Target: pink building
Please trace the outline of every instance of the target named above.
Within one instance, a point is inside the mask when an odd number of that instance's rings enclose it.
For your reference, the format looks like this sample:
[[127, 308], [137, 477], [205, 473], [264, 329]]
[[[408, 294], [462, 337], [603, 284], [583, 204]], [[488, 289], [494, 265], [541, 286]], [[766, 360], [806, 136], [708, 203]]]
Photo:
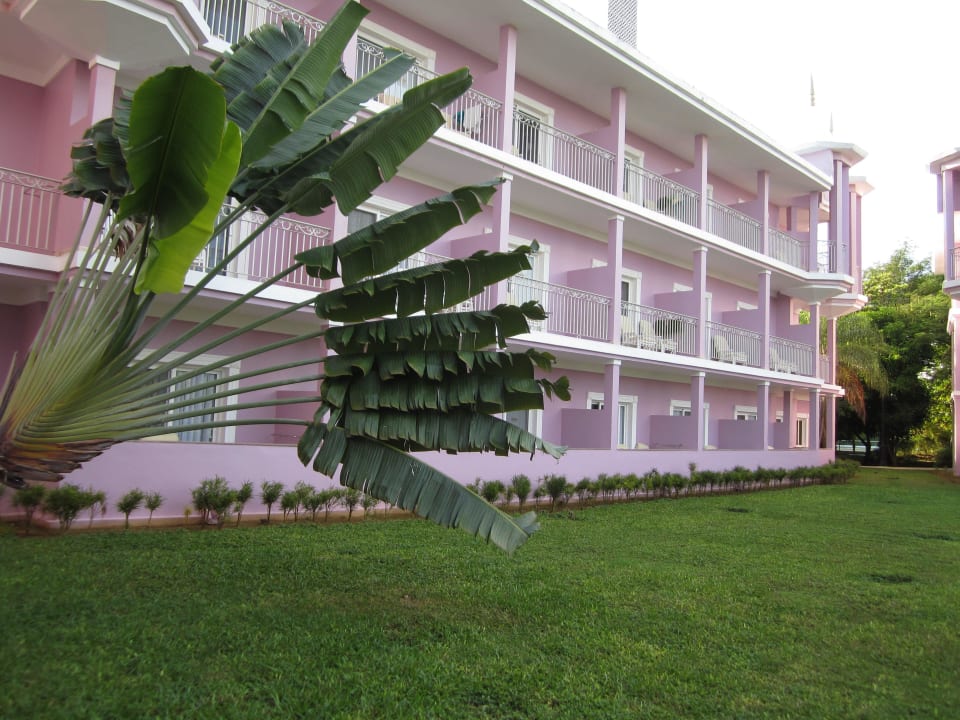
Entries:
[[943, 290], [951, 299], [951, 308], [948, 318], [948, 331], [952, 337], [952, 359], [954, 422], [953, 429], [953, 467], [955, 476], [960, 474], [960, 424], [960, 418], [956, 410], [957, 402], [960, 397], [960, 346], [957, 335], [958, 328], [957, 324], [960, 319], [960, 248], [957, 241], [957, 214], [960, 210], [960, 147], [932, 161], [930, 171], [937, 176], [937, 208], [944, 218], [943, 268], [944, 280]]
[[[795, 155], [647, 62], [630, 45], [551, 0], [486, 0], [482, 4], [432, 0], [369, 0], [370, 14], [343, 59], [351, 77], [381, 63], [385, 46], [399, 47], [418, 58], [416, 68], [380, 97], [378, 107], [398, 102], [404, 91], [436, 73], [469, 65], [475, 87], [445, 110], [448, 124], [363, 208], [346, 217], [332, 211], [316, 218], [289, 218], [259, 240], [205, 294], [212, 309], [273, 273], [275, 258], [339, 238], [351, 229], [459, 185], [503, 177], [492, 206], [412, 261], [539, 243], [532, 270], [472, 300], [473, 307], [537, 299], [551, 316], [517, 344], [550, 351], [573, 386], [573, 400], [507, 418], [571, 449], [565, 457], [438, 456], [430, 461], [462, 481], [562, 473], [572, 481], [603, 472], [687, 471], [690, 462], [702, 469], [814, 465], [833, 460], [835, 404], [842, 390], [835, 384], [835, 318], [861, 308], [861, 184], [849, 174], [864, 153], [852, 145], [824, 142]], [[168, 64], [204, 67], [243, 32], [287, 17], [314, 31], [337, 9], [338, 0], [147, 0], [6, 0], [0, 20], [0, 275], [0, 374], [29, 343], [80, 222], [82, 204], [57, 192], [69, 165], [69, 148], [90, 124], [111, 113], [114, 96]], [[69, 481], [104, 488], [113, 502], [129, 487], [160, 491], [168, 498], [160, 514], [180, 515], [198, 481], [219, 473], [236, 485], [247, 479], [332, 483], [298, 464], [289, 427], [279, 423], [217, 431], [170, 427], [169, 442], [135, 442], [117, 446], [70, 476]], [[250, 307], [250, 313], [305, 299], [322, 285], [304, 275], [292, 278]], [[239, 347], [315, 327], [316, 317], [305, 313], [279, 328], [237, 341]], [[219, 238], [198, 261], [200, 266], [223, 257], [230, 238]], [[819, 320], [828, 324], [826, 354], [820, 354]], [[309, 410], [277, 405], [277, 419]], [[295, 388], [276, 395], [283, 399], [312, 388]], [[210, 415], [227, 412], [209, 402]]]

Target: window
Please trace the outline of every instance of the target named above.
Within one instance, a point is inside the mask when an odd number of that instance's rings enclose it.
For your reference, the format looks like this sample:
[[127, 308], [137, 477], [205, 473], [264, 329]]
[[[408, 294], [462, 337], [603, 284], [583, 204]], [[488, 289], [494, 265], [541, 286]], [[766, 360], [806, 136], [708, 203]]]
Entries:
[[431, 50], [373, 23], [365, 22], [361, 28], [357, 41], [356, 74], [358, 78], [363, 76], [374, 70], [386, 61], [385, 50], [389, 48], [398, 49], [414, 57], [415, 63], [402, 77], [378, 96], [377, 101], [387, 105], [394, 105], [400, 103], [404, 93], [418, 85], [432, 75], [435, 53]]
[[[634, 396], [628, 396], [620, 395], [617, 410], [618, 415], [617, 434], [617, 445], [621, 448], [634, 448], [636, 444], [636, 419], [638, 398]], [[588, 393], [588, 408], [592, 410], [604, 410], [604, 395], [599, 393]]]
[[[507, 280], [507, 288], [508, 300], [510, 304], [520, 305], [526, 302], [535, 301], [541, 304], [547, 310], [549, 306], [548, 299], [548, 287], [545, 280], [548, 276], [549, 252], [549, 246], [540, 244], [537, 252], [528, 255], [531, 266], [531, 270], [525, 270], [513, 276]], [[508, 243], [508, 250], [514, 250], [523, 245], [527, 245], [529, 241], [511, 238]], [[546, 321], [528, 321], [532, 331], [543, 331], [546, 327]]]
[[545, 125], [549, 127], [552, 123], [553, 115], [552, 109], [528, 98], [523, 97], [518, 94], [515, 99], [514, 120], [514, 148], [517, 155], [522, 158], [545, 167], [550, 167], [548, 136], [546, 132], [542, 131], [541, 126]]
[[[216, 356], [200, 355], [190, 363], [171, 369], [165, 376], [170, 382], [170, 391], [187, 391], [175, 399], [170, 399], [170, 404], [188, 402], [184, 407], [177, 408], [176, 413], [207, 411], [197, 415], [169, 420], [167, 424], [181, 442], [229, 443], [234, 441], [235, 431], [234, 427], [222, 428], [198, 428], [194, 426], [221, 420], [232, 420], [236, 418], [236, 411], [230, 410], [225, 412], [220, 409], [229, 399], [214, 400], [211, 396], [219, 392], [238, 387], [237, 382], [227, 380], [239, 371], [239, 363], [233, 363], [187, 377], [201, 368], [216, 363], [220, 358]], [[213, 385], [209, 384], [222, 379], [228, 381]], [[168, 391], [161, 391], [157, 394], [164, 394]]]
[[[690, 401], [678, 400], [671, 400], [670, 405], [670, 415], [676, 417], [690, 417], [692, 413], [691, 405]], [[703, 407], [703, 416], [704, 436], [703, 440], [705, 448], [707, 446], [709, 437], [708, 433], [709, 425], [709, 403], [705, 403]]]
[[798, 414], [796, 418], [796, 443], [797, 447], [808, 447], [809, 440], [808, 435], [809, 416], [805, 414]]
[[501, 416], [505, 421], [538, 436], [541, 434], [542, 418], [542, 410], [527, 410], [516, 410], [505, 413]]
[[644, 153], [636, 149], [627, 147], [625, 153], [623, 188], [624, 198], [637, 204], [643, 204], [644, 194], [643, 176], [641, 172], [644, 162]]
[[[383, 198], [375, 198], [349, 213], [347, 217], [347, 232], [352, 233], [369, 226], [393, 214], [404, 210], [408, 206]], [[391, 272], [416, 267], [423, 264], [423, 255], [418, 252], [400, 262]]]
[[734, 413], [734, 418], [737, 420], [754, 421], [758, 419], [758, 412], [756, 406], [735, 406]]

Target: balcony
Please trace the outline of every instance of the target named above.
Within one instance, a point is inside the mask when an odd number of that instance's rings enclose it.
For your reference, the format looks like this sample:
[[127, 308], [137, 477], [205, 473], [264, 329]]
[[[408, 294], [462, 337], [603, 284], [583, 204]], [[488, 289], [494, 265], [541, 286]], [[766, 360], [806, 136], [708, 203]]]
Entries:
[[759, 221], [713, 200], [708, 200], [708, 231], [740, 246], [758, 253], [762, 252], [762, 226]]
[[507, 281], [507, 294], [509, 303], [518, 305], [531, 301], [539, 302], [548, 313], [548, 319], [538, 322], [531, 322], [531, 330], [570, 336], [599, 341], [606, 341], [608, 337], [608, 310], [611, 301], [609, 297], [556, 284], [536, 280], [521, 276], [517, 276]]
[[814, 375], [814, 348], [810, 345], [782, 338], [771, 336], [769, 350], [769, 370], [777, 372], [782, 372], [810, 376]]
[[515, 108], [513, 115], [513, 133], [514, 153], [524, 159], [605, 192], [614, 193], [613, 173], [616, 158], [613, 153], [578, 137], [555, 128]]
[[[298, 253], [329, 242], [330, 230], [324, 227], [286, 217], [280, 217], [223, 269], [220, 274], [226, 277], [259, 282], [265, 281], [293, 262], [293, 257]], [[190, 269], [204, 272], [220, 263], [238, 240], [247, 236], [266, 220], [266, 216], [258, 211], [244, 213], [227, 231], [214, 236], [193, 264]], [[307, 274], [305, 269], [301, 267], [280, 281], [280, 285], [310, 290], [318, 289], [323, 281]], [[226, 205], [221, 213], [221, 219], [233, 209]]]
[[676, 353], [691, 356], [696, 356], [696, 340], [698, 329], [698, 320], [694, 317], [624, 301], [621, 305], [621, 344], [630, 347], [667, 353]]
[[632, 163], [628, 161], [625, 165], [624, 192], [625, 199], [671, 217], [693, 227], [698, 227], [699, 194], [691, 189]]
[[59, 182], [49, 178], [0, 167], [0, 245], [49, 254], [55, 254], [53, 230], [61, 195]]
[[785, 232], [771, 227], [769, 231], [769, 254], [776, 259], [784, 263], [800, 269], [807, 269], [807, 242], [800, 240]]
[[760, 368], [762, 338], [760, 333], [721, 323], [709, 321], [706, 325], [707, 333], [707, 346], [710, 350], [710, 359], [717, 361]]
[[312, 42], [325, 24], [320, 20], [284, 4], [270, 0], [195, 0], [210, 29], [211, 35], [232, 44], [254, 29], [266, 24], [280, 24], [285, 20], [293, 21], [302, 28], [307, 42]]

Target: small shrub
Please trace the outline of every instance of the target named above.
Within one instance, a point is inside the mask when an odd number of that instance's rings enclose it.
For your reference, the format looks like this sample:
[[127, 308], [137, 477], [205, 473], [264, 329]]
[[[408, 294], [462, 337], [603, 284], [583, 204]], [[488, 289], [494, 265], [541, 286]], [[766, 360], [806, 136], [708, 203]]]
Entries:
[[501, 497], [505, 489], [503, 483], [497, 480], [491, 480], [483, 483], [481, 490], [481, 495], [488, 503], [493, 504]]
[[531, 482], [528, 476], [521, 474], [516, 474], [511, 479], [510, 486], [518, 499], [519, 511], [522, 513], [526, 502], [530, 496], [531, 490]]
[[327, 522], [330, 510], [338, 505], [343, 498], [344, 494], [343, 490], [336, 488], [332, 488], [322, 491], [320, 494], [322, 498], [321, 506], [324, 510], [324, 522]]
[[311, 512], [311, 521], [316, 522], [318, 513], [323, 503], [323, 492], [314, 491], [310, 495], [303, 499], [303, 505], [306, 511], [307, 510]]
[[90, 500], [89, 494], [79, 487], [71, 484], [63, 484], [46, 493], [43, 502], [44, 511], [56, 516], [60, 524], [61, 532], [66, 532], [82, 509], [86, 508]]
[[89, 508], [89, 517], [88, 528], [92, 526], [95, 514], [99, 511], [102, 516], [106, 514], [108, 508], [106, 495], [104, 491], [94, 491], [91, 486], [87, 491], [87, 498], [88, 502], [85, 507]]
[[551, 512], [555, 511], [557, 503], [562, 499], [565, 493], [567, 484], [566, 476], [553, 474], [544, 477], [542, 482], [547, 496], [551, 497]]
[[234, 509], [237, 515], [236, 525], [239, 526], [242, 518], [242, 514], [246, 504], [252, 499], [253, 493], [253, 482], [248, 480], [241, 484], [240, 489], [236, 491]]
[[361, 501], [361, 505], [364, 511], [364, 519], [366, 519], [370, 514], [379, 502], [379, 500], [371, 495], [363, 494]]
[[351, 520], [353, 511], [360, 503], [361, 499], [359, 491], [353, 488], [347, 488], [344, 492], [342, 499], [343, 504], [348, 510], [348, 522]]
[[282, 496], [284, 487], [282, 483], [278, 482], [272, 482], [264, 480], [261, 484], [261, 500], [267, 507], [268, 511], [266, 521], [268, 525], [271, 517], [272, 507]]
[[300, 502], [300, 495], [295, 491], [288, 491], [283, 493], [280, 499], [280, 505], [285, 523], [290, 513], [294, 513], [294, 519], [297, 519]]
[[45, 487], [41, 485], [31, 485], [18, 489], [13, 496], [13, 506], [24, 510], [25, 528], [26, 534], [29, 534], [33, 516], [38, 508], [42, 506], [43, 501], [47, 491]]
[[144, 504], [149, 513], [147, 527], [150, 527], [152, 521], [152, 517], [155, 511], [161, 507], [165, 499], [159, 492], [153, 492], [145, 494]]
[[125, 529], [129, 529], [129, 517], [131, 513], [141, 506], [144, 499], [144, 493], [138, 489], [133, 489], [120, 498], [117, 504], [117, 510], [125, 515]]
[[212, 478], [204, 479], [199, 486], [191, 491], [194, 505], [201, 515], [201, 523], [206, 524], [211, 518], [215, 519], [218, 528], [222, 528], [236, 499], [236, 491], [229, 488], [225, 479], [219, 475]]

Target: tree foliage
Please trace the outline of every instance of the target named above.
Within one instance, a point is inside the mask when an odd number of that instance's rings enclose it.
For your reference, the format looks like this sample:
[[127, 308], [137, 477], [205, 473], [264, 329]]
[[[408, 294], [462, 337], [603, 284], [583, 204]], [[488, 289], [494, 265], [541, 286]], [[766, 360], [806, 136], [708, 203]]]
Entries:
[[896, 251], [888, 261], [867, 269], [864, 278], [864, 290], [871, 300], [859, 314], [864, 319], [842, 318], [838, 326], [838, 339], [842, 328], [869, 322], [880, 334], [883, 345], [864, 337], [850, 345], [848, 352], [868, 355], [878, 346], [880, 364], [887, 379], [887, 386], [865, 383], [871, 372], [863, 366], [855, 366], [859, 380], [864, 381], [863, 400], [864, 416], [860, 416], [849, 403], [841, 403], [838, 415], [838, 437], [858, 440], [869, 445], [874, 438], [879, 440], [878, 456], [874, 459], [884, 464], [896, 464], [899, 459], [915, 450], [915, 440], [923, 435], [928, 439], [924, 449], [933, 453], [932, 443], [949, 442], [950, 426], [943, 427], [948, 414], [943, 411], [943, 385], [951, 375], [950, 338], [946, 328], [950, 301], [942, 291], [943, 276], [933, 272], [928, 260], [913, 260], [909, 246], [905, 245]]
[[[321, 247], [305, 250], [258, 286], [196, 322], [178, 333], [176, 324], [207, 285], [282, 214], [315, 215], [334, 205], [345, 215], [362, 203], [445, 123], [444, 108], [471, 87], [470, 73], [462, 68], [409, 89], [400, 104], [373, 115], [364, 104], [401, 78], [415, 60], [390, 50], [384, 63], [355, 82], [346, 76], [339, 61], [367, 11], [348, 1], [310, 44], [297, 24], [265, 25], [239, 41], [206, 75], [187, 67], [171, 68], [145, 81], [130, 98], [120, 98], [113, 118], [93, 126], [77, 149], [65, 192], [100, 204], [94, 243], [81, 252], [79, 235], [69, 263], [85, 270], [62, 278], [31, 350], [0, 390], [0, 479], [17, 486], [33, 480], [55, 481], [116, 443], [165, 433], [169, 422], [189, 420], [193, 429], [213, 429], [237, 422], [196, 408], [196, 392], [234, 412], [270, 408], [264, 418], [243, 417], [243, 423], [289, 423], [307, 426], [297, 450], [302, 461], [355, 490], [449, 526], [457, 526], [512, 551], [537, 528], [533, 514], [510, 518], [409, 453], [416, 450], [561, 453], [565, 451], [499, 419], [505, 411], [542, 407], [544, 393], [568, 400], [567, 381], [535, 377], [553, 366], [548, 353], [507, 353], [507, 340], [546, 315], [537, 303], [465, 313], [449, 311], [487, 287], [529, 268], [528, 249], [479, 254], [401, 272], [395, 266], [478, 213], [496, 190], [496, 181], [457, 189]], [[224, 319], [257, 294], [302, 267], [317, 278], [342, 280], [342, 286], [314, 297], [316, 329], [237, 356], [223, 351], [227, 343], [304, 308], [308, 303], [289, 305], [230, 330]], [[276, 418], [275, 401], [239, 401], [242, 393], [323, 379], [313, 422]], [[183, 290], [186, 273], [211, 237], [225, 232], [250, 209], [266, 213], [266, 220], [238, 242], [189, 289]], [[280, 364], [265, 362], [239, 376], [189, 382], [249, 357], [324, 337], [336, 355], [321, 362], [304, 351], [302, 360]], [[146, 328], [144, 324], [159, 293], [179, 293]], [[202, 355], [218, 359], [176, 375], [181, 382], [171, 387], [171, 374]], [[221, 207], [227, 195], [236, 201], [224, 217]], [[288, 371], [302, 367], [307, 374], [291, 378]]]

